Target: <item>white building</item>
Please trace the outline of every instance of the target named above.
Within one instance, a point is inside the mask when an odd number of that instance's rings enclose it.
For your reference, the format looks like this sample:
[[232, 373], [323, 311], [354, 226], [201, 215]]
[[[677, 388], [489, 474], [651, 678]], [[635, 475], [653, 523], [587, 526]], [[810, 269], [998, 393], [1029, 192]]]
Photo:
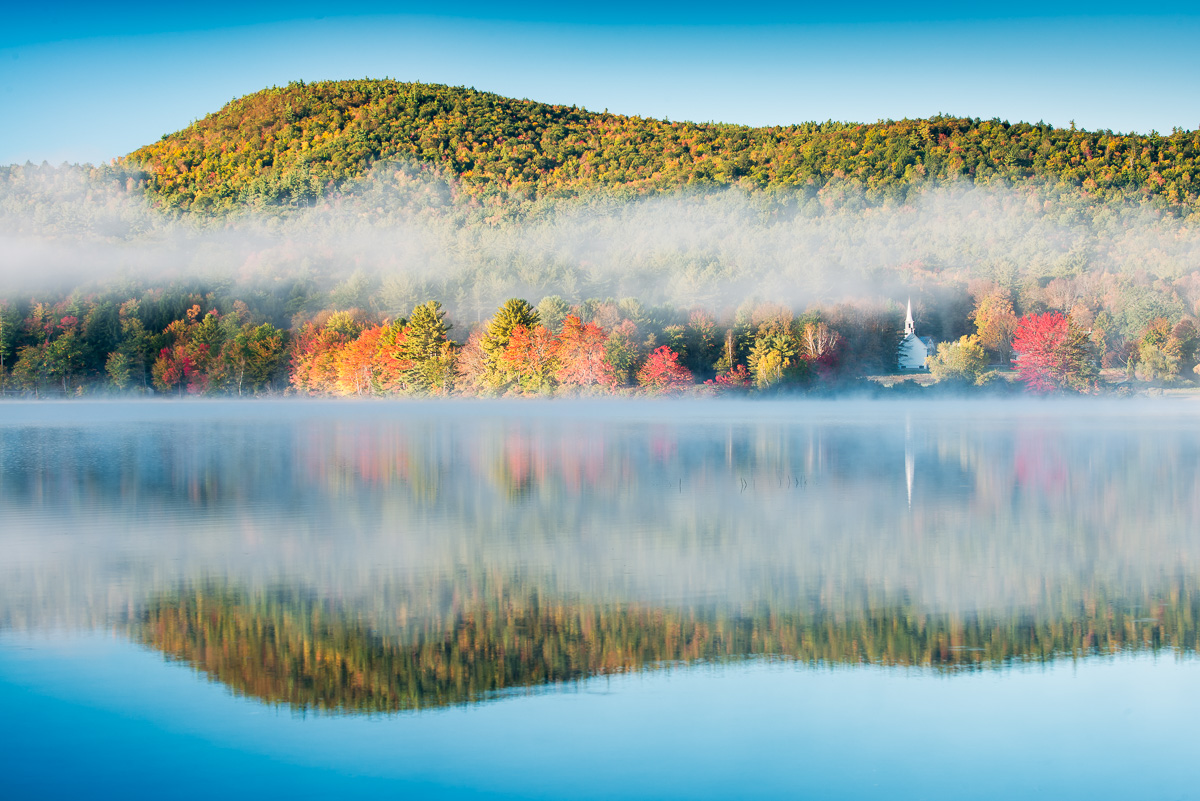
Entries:
[[936, 353], [936, 346], [931, 337], [916, 337], [911, 305], [911, 300], [909, 300], [905, 327], [905, 335], [898, 348], [898, 368], [902, 370], [927, 370], [926, 359]]

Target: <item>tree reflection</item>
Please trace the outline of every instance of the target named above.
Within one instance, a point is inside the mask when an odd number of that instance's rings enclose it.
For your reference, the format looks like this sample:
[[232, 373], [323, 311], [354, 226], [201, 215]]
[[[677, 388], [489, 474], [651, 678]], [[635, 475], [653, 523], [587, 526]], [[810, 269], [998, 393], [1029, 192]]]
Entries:
[[1135, 598], [1109, 598], [1099, 589], [1079, 593], [1084, 600], [1054, 615], [1019, 612], [982, 616], [931, 615], [906, 607], [867, 608], [857, 614], [831, 613], [820, 608], [780, 609], [765, 605], [748, 611], [713, 608], [658, 608], [644, 604], [595, 604], [549, 599], [535, 587], [513, 585], [497, 593], [473, 593], [493, 600], [467, 602], [445, 616], [411, 620], [397, 613], [395, 626], [298, 590], [252, 592], [212, 584], [164, 595], [151, 602], [129, 625], [132, 637], [220, 681], [239, 694], [297, 709], [347, 713], [387, 713], [485, 701], [508, 691], [568, 683], [598, 676], [769, 657], [809, 666], [877, 666], [931, 669], [948, 673], [1002, 669], [1017, 665], [1145, 651], [1197, 656], [1200, 592], [1181, 581], [1163, 591]]

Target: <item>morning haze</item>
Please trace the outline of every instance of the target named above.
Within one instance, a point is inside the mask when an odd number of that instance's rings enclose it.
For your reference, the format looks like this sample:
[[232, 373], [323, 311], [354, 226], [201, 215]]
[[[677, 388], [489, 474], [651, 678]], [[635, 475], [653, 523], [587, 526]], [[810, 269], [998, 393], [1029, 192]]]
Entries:
[[[1134, 133], [950, 116], [756, 127], [626, 116], [436, 84], [359, 80], [286, 83], [249, 94], [111, 164], [0, 168], [0, 708], [5, 797], [391, 796], [530, 799], [927, 798], [931, 787], [969, 799], [1191, 797], [1200, 642], [1200, 132]], [[869, 6], [853, 10], [926, 60], [953, 20], [875, 18]], [[626, 39], [618, 25], [602, 32], [631, 50], [673, 35], [650, 24]], [[552, 62], [574, 39], [516, 51]], [[202, 32], [232, 47], [256, 32]], [[1071, 29], [1130, 35], [1094, 19]], [[473, 52], [466, 27], [455, 53]]]

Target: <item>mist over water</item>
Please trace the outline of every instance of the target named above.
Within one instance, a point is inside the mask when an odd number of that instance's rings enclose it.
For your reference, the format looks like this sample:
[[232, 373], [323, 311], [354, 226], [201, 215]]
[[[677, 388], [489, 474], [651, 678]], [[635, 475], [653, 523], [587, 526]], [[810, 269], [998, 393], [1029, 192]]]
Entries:
[[797, 307], [860, 298], [899, 298], [915, 290], [985, 278], [1014, 288], [1023, 281], [1103, 274], [1174, 281], [1200, 271], [1200, 228], [1144, 205], [1094, 203], [1070, 188], [954, 185], [928, 188], [903, 204], [872, 204], [854, 187], [829, 186], [814, 196], [724, 189], [631, 199], [608, 193], [527, 203], [517, 212], [472, 201], [453, 182], [424, 167], [379, 164], [369, 177], [306, 209], [261, 209], [218, 221], [199, 222], [159, 214], [130, 185], [92, 180], [80, 169], [12, 168], [0, 187], [0, 268], [9, 292], [30, 292], [54, 284], [93, 285], [118, 279], [226, 281], [261, 287], [283, 280], [310, 279], [345, 305], [377, 303], [380, 312], [399, 315], [425, 299], [438, 298], [460, 319], [481, 320], [508, 296], [636, 297], [646, 302], [726, 309], [746, 299], [768, 299]]
[[1100, 597], [1122, 609], [1200, 581], [1200, 411], [1184, 403], [823, 403], [817, 402], [336, 404], [256, 401], [251, 403], [9, 404], [0, 431], [0, 550], [0, 625], [24, 628], [107, 625], [126, 618], [162, 593], [213, 582], [251, 592], [295, 588], [396, 634], [397, 608], [407, 621], [452, 619], [470, 600], [535, 591], [546, 603], [642, 604], [653, 608], [863, 614], [888, 606], [952, 617], [1050, 613]]
[[[244, 793], [248, 781], [298, 797], [375, 790], [437, 795], [559, 798], [579, 784], [584, 798], [729, 798], [767, 787], [771, 795], [867, 798], [886, 782], [895, 798], [927, 798], [930, 754], [966, 797], [1139, 795], [1148, 787], [1184, 797], [1194, 782], [1190, 749], [1200, 626], [1200, 405], [1185, 401], [1082, 402], [394, 402], [5, 402], [0, 424], [0, 705], [7, 717], [0, 738], [18, 795], [84, 795], [99, 782], [133, 797], [157, 797], [203, 767], [212, 772], [198, 795]], [[60, 768], [63, 749], [93, 765], [83, 776]], [[1108, 775], [1114, 758], [1154, 769]]]

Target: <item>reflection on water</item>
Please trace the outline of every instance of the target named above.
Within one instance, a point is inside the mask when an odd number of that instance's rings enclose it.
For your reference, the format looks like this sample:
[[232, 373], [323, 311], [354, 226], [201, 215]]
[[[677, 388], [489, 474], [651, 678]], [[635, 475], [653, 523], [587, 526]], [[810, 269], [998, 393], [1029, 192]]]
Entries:
[[681, 664], [769, 657], [802, 664], [913, 666], [955, 671], [1140, 650], [1196, 654], [1200, 590], [1200, 414], [1188, 404], [920, 404], [574, 404], [324, 405], [250, 404], [8, 406], [0, 431], [0, 626], [19, 629], [110, 626], [252, 697], [307, 709], [384, 712], [471, 702], [502, 691]]
[[1058, 617], [1042, 618], [1015, 612], [1005, 616], [960, 618], [923, 614], [906, 608], [871, 610], [859, 615], [826, 615], [819, 607], [800, 611], [765, 607], [749, 617], [689, 608], [655, 608], [637, 604], [609, 607], [541, 601], [535, 589], [523, 597], [504, 594], [498, 601], [469, 604], [439, 626], [423, 621], [389, 637], [311, 597], [288, 592], [244, 593], [205, 586], [153, 600], [128, 629], [132, 637], [206, 673], [243, 695], [304, 710], [390, 712], [482, 701], [505, 691], [627, 672], [762, 657], [825, 665], [925, 666], [946, 670], [994, 668], [1033, 661], [1162, 650], [1196, 656], [1200, 596], [1178, 587], [1161, 598], [1143, 598], [1139, 611], [1126, 611], [1130, 598], [1115, 604], [1093, 597]]

